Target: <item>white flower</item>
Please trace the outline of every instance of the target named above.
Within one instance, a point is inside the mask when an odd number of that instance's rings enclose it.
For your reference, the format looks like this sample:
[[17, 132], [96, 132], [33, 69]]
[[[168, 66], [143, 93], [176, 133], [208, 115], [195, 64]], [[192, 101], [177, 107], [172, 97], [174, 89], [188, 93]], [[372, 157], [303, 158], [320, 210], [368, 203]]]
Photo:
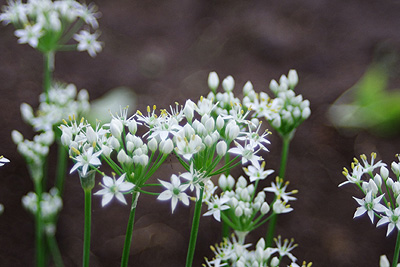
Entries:
[[259, 151], [257, 151], [255, 152], [253, 148], [250, 144], [245, 144], [244, 147], [239, 144], [238, 142], [234, 141], [236, 147], [229, 149], [228, 152], [242, 156], [242, 163], [243, 165], [247, 163], [249, 161], [254, 165], [256, 165], [259, 161], [263, 160], [262, 157], [255, 155], [255, 153]]
[[190, 172], [185, 172], [179, 176], [188, 181], [188, 183], [187, 185], [191, 188], [190, 189], [192, 192], [195, 188], [196, 190], [196, 194], [198, 200], [200, 196], [201, 183], [202, 184], [206, 184], [206, 183], [209, 179], [209, 177], [205, 177], [204, 173], [202, 173], [194, 169], [194, 166], [193, 161], [190, 166]]
[[397, 227], [397, 229], [400, 229], [400, 219], [399, 221], [400, 213], [400, 207], [398, 207], [393, 211], [389, 209], [386, 209], [385, 214], [386, 212], [386, 216], [384, 216], [378, 221], [377, 226], [377, 227], [383, 224], [390, 223], [388, 224], [387, 235], [386, 233], [387, 236], [392, 232], [395, 227]]
[[91, 34], [87, 31], [83, 30], [78, 34], [74, 34], [74, 38], [78, 43], [78, 48], [77, 46], [78, 51], [87, 51], [91, 57], [95, 57], [97, 53], [101, 52], [102, 48], [102, 43], [96, 40], [99, 36], [99, 32], [95, 32], [94, 34]]
[[209, 202], [208, 203], [208, 211], [203, 215], [206, 216], [213, 215], [214, 219], [216, 219], [219, 223], [220, 221], [221, 211], [231, 208], [227, 205], [224, 204], [230, 201], [230, 198], [228, 197], [224, 197], [220, 198], [217, 196], [210, 199], [212, 200]]
[[26, 25], [24, 29], [20, 29], [15, 31], [15, 35], [19, 38], [18, 43], [27, 43], [31, 46], [35, 48], [37, 47], [39, 42], [39, 38], [43, 35], [42, 28], [43, 27], [39, 24], [34, 24], [36, 25]]
[[100, 156], [102, 152], [101, 150], [95, 153], [93, 153], [93, 147], [91, 147], [86, 151], [85, 151], [74, 158], [76, 162], [74, 166], [72, 168], [70, 172], [71, 173], [81, 167], [82, 167], [82, 175], [85, 176], [89, 168], [89, 166], [97, 166], [101, 165], [101, 162], [98, 157]]
[[96, 192], [95, 195], [102, 195], [102, 205], [103, 207], [109, 203], [112, 199], [115, 196], [118, 200], [124, 204], [128, 204], [127, 203], [123, 195], [123, 192], [128, 192], [133, 189], [135, 185], [129, 182], [125, 181], [125, 177], [126, 175], [124, 172], [116, 181], [115, 179], [108, 176], [104, 176], [103, 179], [103, 184], [100, 185], [104, 188]]
[[276, 185], [273, 181], [271, 184], [271, 187], [264, 188], [264, 191], [271, 192], [275, 193], [276, 197], [283, 199], [284, 202], [288, 202], [294, 200], [296, 200], [296, 198], [289, 195], [291, 195], [297, 193], [297, 190], [293, 190], [289, 192], [285, 192], [289, 182], [283, 182], [283, 179], [282, 179], [278, 177], [276, 179]]
[[360, 199], [353, 197], [357, 202], [360, 206], [361, 207], [358, 207], [355, 213], [353, 218], [360, 216], [362, 216], [366, 211], [372, 223], [374, 222], [374, 211], [379, 212], [385, 212], [387, 209], [384, 205], [380, 204], [380, 202], [384, 195], [374, 198], [372, 195], [372, 191], [369, 191], [366, 196], [365, 199]]
[[250, 182], [253, 182], [257, 180], [262, 180], [274, 172], [274, 170], [270, 169], [271, 170], [266, 170], [264, 171], [265, 164], [265, 160], [261, 165], [257, 162], [257, 164], [253, 165], [249, 165], [247, 168], [243, 168], [243, 169], [248, 176], [250, 180]]
[[3, 156], [0, 156], [0, 167], [9, 162], [11, 161]]
[[189, 204], [189, 198], [186, 193], [182, 192], [186, 190], [189, 185], [181, 185], [180, 179], [175, 175], [173, 174], [171, 177], [171, 183], [160, 180], [159, 180], [162, 185], [167, 189], [160, 194], [157, 199], [162, 200], [167, 200], [171, 199], [171, 203], [172, 213], [173, 213], [179, 200], [183, 202], [184, 205], [188, 206]]

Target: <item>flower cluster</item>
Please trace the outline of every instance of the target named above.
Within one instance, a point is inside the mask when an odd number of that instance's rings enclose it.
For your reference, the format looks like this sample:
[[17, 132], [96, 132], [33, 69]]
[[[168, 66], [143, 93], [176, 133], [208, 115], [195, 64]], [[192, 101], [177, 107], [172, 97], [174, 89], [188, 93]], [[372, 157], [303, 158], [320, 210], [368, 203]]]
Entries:
[[0, 20], [7, 24], [12, 23], [16, 29], [15, 34], [19, 39], [18, 43], [27, 43], [31, 46], [43, 52], [51, 52], [68, 49], [68, 43], [72, 37], [78, 42], [78, 46], [74, 45], [73, 48], [77, 47], [79, 51], [87, 51], [91, 56], [95, 56], [102, 48], [101, 43], [97, 41], [98, 31], [92, 34], [86, 29], [77, 33], [80, 28], [85, 24], [97, 30], [98, 25], [97, 19], [100, 15], [97, 11], [97, 6], [82, 4], [73, 0], [60, 0], [56, 1], [46, 0], [28, 0], [26, 4], [19, 0], [15, 1], [8, 1], [8, 5], [3, 7], [3, 13], [0, 14]]
[[[362, 199], [353, 197], [359, 205], [354, 215], [355, 218], [366, 213], [373, 224], [375, 219], [373, 218], [378, 217], [377, 227], [388, 223], [387, 236], [396, 228], [400, 231], [400, 162], [395, 161], [391, 163], [391, 169], [394, 175], [393, 179], [390, 177], [389, 171], [386, 167], [386, 164], [380, 161], [375, 162], [376, 157], [376, 153], [371, 153], [371, 159], [369, 163], [365, 155], [360, 155], [361, 161], [354, 159], [353, 163], [352, 161], [350, 173], [345, 167], [343, 173], [347, 180], [339, 185], [340, 186], [347, 184], [355, 184], [361, 191], [364, 196]], [[397, 155], [398, 161], [400, 161], [400, 155]], [[375, 170], [379, 168], [379, 172]]]
[[88, 112], [90, 107], [88, 92], [84, 89], [77, 92], [76, 86], [72, 84], [55, 83], [50, 89], [48, 93], [48, 100], [44, 93], [39, 96], [40, 103], [37, 111], [35, 113], [29, 104], [23, 103], [20, 108], [21, 110], [22, 118], [33, 127], [35, 131], [48, 131], [53, 130], [53, 127], [60, 124], [64, 118], [68, 118], [74, 114], [84, 114]]
[[18, 152], [24, 157], [29, 169], [31, 177], [35, 182], [40, 181], [43, 177], [43, 167], [45, 163], [49, 150], [49, 146], [54, 142], [54, 133], [52, 130], [43, 132], [34, 136], [33, 140], [24, 139], [23, 135], [19, 132], [13, 129], [12, 134], [12, 138], [14, 142], [17, 146]]
[[[224, 241], [211, 247], [212, 250], [215, 255], [212, 260], [206, 260], [206, 264], [202, 266], [214, 267], [221, 266], [244, 267], [276, 267], [280, 265], [284, 257], [288, 257], [291, 262], [290, 267], [295, 267], [299, 266], [296, 262], [296, 257], [290, 252], [297, 246], [292, 238], [290, 241], [286, 239], [282, 242], [281, 236], [275, 239], [276, 247], [266, 247], [265, 239], [261, 238], [256, 244], [254, 250], [247, 250], [252, 244], [245, 244], [241, 242], [233, 235], [231, 239], [224, 238]], [[310, 267], [312, 263], [303, 263], [303, 267]]]
[[243, 99], [243, 105], [254, 111], [255, 115], [254, 116], [258, 118], [265, 118], [270, 124], [281, 136], [291, 138], [296, 128], [305, 120], [309, 117], [311, 113], [309, 101], [303, 99], [302, 95], [296, 95], [294, 89], [298, 82], [298, 76], [296, 70], [290, 70], [287, 76], [283, 75], [279, 78], [279, 83], [275, 80], [270, 81], [270, 90], [274, 93], [275, 98], [271, 100], [267, 93], [262, 92], [258, 95], [254, 90], [252, 85], [250, 82], [246, 83], [243, 89], [244, 98]]
[[22, 198], [22, 203], [25, 208], [34, 215], [38, 214], [37, 213], [39, 207], [40, 213], [44, 223], [44, 228], [47, 235], [54, 235], [56, 231], [56, 218], [58, 214], [62, 208], [62, 200], [57, 189], [53, 188], [47, 193], [42, 193], [40, 201], [38, 199], [37, 194], [33, 192], [29, 192], [27, 195]]

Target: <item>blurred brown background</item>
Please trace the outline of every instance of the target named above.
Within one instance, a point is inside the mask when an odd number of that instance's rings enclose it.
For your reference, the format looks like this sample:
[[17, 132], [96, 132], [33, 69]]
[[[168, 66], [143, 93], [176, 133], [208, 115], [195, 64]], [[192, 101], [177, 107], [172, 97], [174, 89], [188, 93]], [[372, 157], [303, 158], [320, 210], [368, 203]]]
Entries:
[[[345, 180], [341, 173], [343, 166], [349, 167], [353, 156], [376, 151], [379, 158], [390, 164], [395, 154], [400, 152], [400, 136], [380, 138], [363, 131], [356, 135], [343, 135], [331, 126], [326, 118], [326, 111], [330, 104], [360, 78], [372, 60], [377, 49], [382, 46], [394, 51], [400, 51], [400, 1], [384, 0], [286, 0], [282, 1], [248, 0], [175, 0], [167, 1], [145, 0], [94, 1], [103, 15], [100, 21], [101, 39], [105, 44], [103, 52], [93, 59], [85, 53], [57, 53], [55, 78], [88, 89], [92, 101], [114, 87], [127, 86], [138, 95], [138, 110], [154, 104], [163, 109], [176, 101], [182, 104], [188, 98], [195, 100], [208, 93], [207, 76], [210, 71], [217, 71], [221, 79], [231, 74], [235, 78], [237, 95], [247, 80], [251, 80], [256, 91], [266, 90], [271, 79], [277, 79], [291, 68], [296, 68], [301, 79], [296, 91], [311, 101], [312, 115], [299, 129], [291, 145], [287, 173], [291, 189], [299, 189], [293, 212], [280, 218], [277, 233], [286, 238], [294, 238], [299, 245], [293, 252], [301, 260], [312, 261], [315, 266], [349, 267], [354, 266], [378, 266], [379, 256], [386, 253], [391, 260], [395, 241], [395, 236], [385, 237], [386, 227], [376, 229], [366, 217], [352, 220], [357, 203], [351, 198], [355, 189], [351, 185], [338, 190], [337, 184]], [[10, 137], [11, 130], [17, 129], [29, 138], [33, 131], [21, 121], [19, 106], [23, 101], [37, 107], [42, 78], [42, 56], [27, 45], [18, 45], [12, 25], [0, 29], [0, 141], [0, 153], [9, 158], [12, 162], [0, 169], [0, 201], [5, 207], [5, 212], [0, 218], [0, 266], [34, 266], [34, 220], [21, 206], [21, 196], [34, 189], [24, 163]], [[169, 204], [157, 201], [152, 197], [142, 196], [138, 206], [130, 266], [184, 266], [193, 210], [180, 205], [172, 216]], [[118, 266], [121, 253], [129, 208], [114, 202], [106, 208], [100, 208], [100, 198], [93, 197], [92, 250], [91, 266]], [[79, 266], [81, 261], [83, 230], [83, 194], [76, 174], [67, 178], [63, 209], [58, 227], [57, 237], [66, 266]], [[202, 217], [194, 266], [201, 266], [204, 257], [212, 257], [210, 245], [220, 241], [219, 226], [212, 218]], [[280, 141], [276, 135], [271, 135], [270, 153], [263, 155], [269, 168], [279, 169]], [[169, 173], [181, 171], [179, 166], [171, 163], [164, 166], [157, 178], [168, 179]], [[265, 229], [259, 229], [248, 241], [255, 241], [265, 233]], [[391, 84], [399, 88], [400, 81], [395, 68]], [[269, 185], [271, 178], [261, 186]]]

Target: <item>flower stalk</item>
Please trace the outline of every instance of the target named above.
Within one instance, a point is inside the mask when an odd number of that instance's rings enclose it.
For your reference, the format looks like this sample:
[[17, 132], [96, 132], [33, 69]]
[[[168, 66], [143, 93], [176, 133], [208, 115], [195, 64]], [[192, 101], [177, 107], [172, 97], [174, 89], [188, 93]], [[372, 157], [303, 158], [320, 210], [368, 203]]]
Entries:
[[186, 263], [185, 267], [191, 267], [193, 263], [193, 261], [195, 250], [200, 221], [202, 204], [203, 194], [204, 188], [201, 188], [200, 193], [199, 199], [196, 202], [191, 231], [190, 239], [188, 249]]
[[137, 202], [139, 194], [139, 193], [135, 191], [132, 196], [132, 202], [127, 227], [125, 238], [124, 246], [122, 256], [121, 263], [121, 267], [127, 267], [129, 258], [131, 244], [133, 231], [135, 215]]

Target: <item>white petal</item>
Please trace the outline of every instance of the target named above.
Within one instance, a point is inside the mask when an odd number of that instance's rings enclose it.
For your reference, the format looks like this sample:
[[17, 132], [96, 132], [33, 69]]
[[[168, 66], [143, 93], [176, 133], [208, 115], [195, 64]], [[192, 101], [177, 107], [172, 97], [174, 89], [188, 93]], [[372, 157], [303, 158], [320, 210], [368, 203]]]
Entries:
[[112, 199], [113, 198], [113, 194], [111, 193], [106, 193], [108, 194], [104, 194], [102, 200], [102, 207], [103, 207], [109, 203]]
[[115, 195], [116, 198], [121, 202], [126, 205], [127, 203], [125, 199], [123, 194], [119, 192], [118, 191]]
[[107, 176], [104, 176], [103, 179], [103, 183], [106, 187], [110, 187], [114, 185], [114, 181], [111, 177]]

